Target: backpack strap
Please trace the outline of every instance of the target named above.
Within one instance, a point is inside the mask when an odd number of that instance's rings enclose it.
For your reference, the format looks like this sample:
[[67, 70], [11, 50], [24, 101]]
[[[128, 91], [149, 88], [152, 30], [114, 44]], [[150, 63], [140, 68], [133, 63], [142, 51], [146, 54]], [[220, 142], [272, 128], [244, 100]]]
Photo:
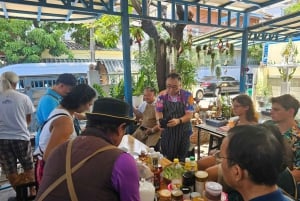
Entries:
[[[107, 150], [115, 149], [119, 149], [118, 148], [112, 145], [108, 145], [106, 146], [101, 148], [97, 150], [93, 153], [88, 156], [82, 160], [77, 164], [71, 168], [72, 167], [68, 166], [70, 168], [69, 171], [61, 176], [50, 185], [41, 195], [37, 201], [43, 201], [47, 195], [51, 192], [60, 184], [67, 179], [67, 174], [69, 175], [68, 177], [75, 172], [87, 161], [96, 155]], [[69, 149], [70, 153], [71, 151], [72, 144], [74, 139], [70, 141], [69, 141], [67, 149], [67, 153]], [[72, 188], [72, 187], [69, 187], [68, 180], [67, 181], [68, 187], [71, 198], [72, 198], [71, 193], [69, 188]], [[73, 186], [73, 192], [76, 197], [77, 197], [75, 193], [74, 186]], [[68, 161], [66, 158], [66, 169]], [[69, 162], [70, 164], [70, 160], [69, 158]], [[68, 147], [71, 146], [70, 148]], [[69, 182], [71, 181], [70, 179]], [[71, 200], [73, 201], [73, 199]], [[68, 156], [68, 153], [67, 154]], [[72, 189], [71, 190], [72, 192]]]
[[[58, 113], [50, 117], [44, 122], [40, 128], [40, 132], [41, 132], [45, 125], [52, 119], [56, 117], [61, 115], [62, 116], [68, 116], [68, 114], [64, 113]], [[42, 147], [38, 146], [38, 149], [40, 153], [36, 154], [34, 154], [34, 156], [38, 156], [43, 157], [44, 151], [40, 148]]]
[[58, 113], [48, 118], [42, 125], [40, 129], [42, 131], [43, 128], [46, 124], [48, 122], [55, 117], [60, 116], [60, 115], [63, 116], [68, 116], [68, 114], [64, 113]]

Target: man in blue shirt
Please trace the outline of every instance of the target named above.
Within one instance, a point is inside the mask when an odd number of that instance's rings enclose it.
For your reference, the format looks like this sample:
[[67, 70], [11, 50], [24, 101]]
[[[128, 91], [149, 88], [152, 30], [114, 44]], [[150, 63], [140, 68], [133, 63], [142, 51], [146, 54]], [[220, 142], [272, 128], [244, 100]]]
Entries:
[[[41, 127], [43, 124], [48, 118], [48, 117], [52, 110], [58, 106], [62, 98], [62, 97], [66, 96], [77, 83], [77, 82], [76, 78], [71, 74], [65, 73], [59, 76], [57, 80], [55, 85], [51, 88], [47, 89], [47, 92], [43, 95], [39, 101], [37, 108], [36, 115], [38, 125]], [[39, 141], [39, 139], [40, 129], [37, 132], [35, 139], [35, 145], [37, 148]]]

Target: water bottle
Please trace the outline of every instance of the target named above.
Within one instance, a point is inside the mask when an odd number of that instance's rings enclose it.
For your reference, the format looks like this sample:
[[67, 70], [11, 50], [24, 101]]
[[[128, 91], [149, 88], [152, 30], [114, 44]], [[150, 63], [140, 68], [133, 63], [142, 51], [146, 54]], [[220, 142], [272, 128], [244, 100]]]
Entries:
[[182, 167], [180, 163], [179, 164], [179, 160], [178, 158], [174, 158], [173, 162], [172, 166], [173, 164], [172, 170], [173, 168], [173, 177], [171, 181], [172, 187], [174, 189], [180, 189], [180, 188], [182, 184]]

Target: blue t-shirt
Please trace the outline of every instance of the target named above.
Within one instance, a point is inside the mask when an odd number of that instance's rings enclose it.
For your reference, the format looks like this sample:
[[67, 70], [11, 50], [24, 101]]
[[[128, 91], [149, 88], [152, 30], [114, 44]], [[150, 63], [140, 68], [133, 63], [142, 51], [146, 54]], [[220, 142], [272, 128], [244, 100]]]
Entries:
[[289, 201], [289, 199], [287, 199], [279, 189], [271, 193], [261, 196], [255, 198], [248, 201]]
[[[43, 124], [48, 118], [50, 113], [59, 105], [62, 98], [62, 96], [57, 93], [57, 92], [50, 88], [49, 88], [44, 96], [41, 97], [38, 104], [36, 112], [36, 116], [37, 122], [39, 125], [40, 128], [43, 125]], [[35, 137], [35, 147], [37, 147], [39, 143], [39, 141], [40, 129], [38, 129], [38, 130]]]

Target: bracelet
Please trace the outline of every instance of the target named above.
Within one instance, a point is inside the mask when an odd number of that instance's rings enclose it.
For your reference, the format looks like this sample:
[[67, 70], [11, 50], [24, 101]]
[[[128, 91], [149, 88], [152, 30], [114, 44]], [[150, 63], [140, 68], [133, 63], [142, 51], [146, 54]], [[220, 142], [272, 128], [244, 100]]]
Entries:
[[180, 123], [178, 124], [182, 124], [183, 123], [181, 118], [179, 118]]

